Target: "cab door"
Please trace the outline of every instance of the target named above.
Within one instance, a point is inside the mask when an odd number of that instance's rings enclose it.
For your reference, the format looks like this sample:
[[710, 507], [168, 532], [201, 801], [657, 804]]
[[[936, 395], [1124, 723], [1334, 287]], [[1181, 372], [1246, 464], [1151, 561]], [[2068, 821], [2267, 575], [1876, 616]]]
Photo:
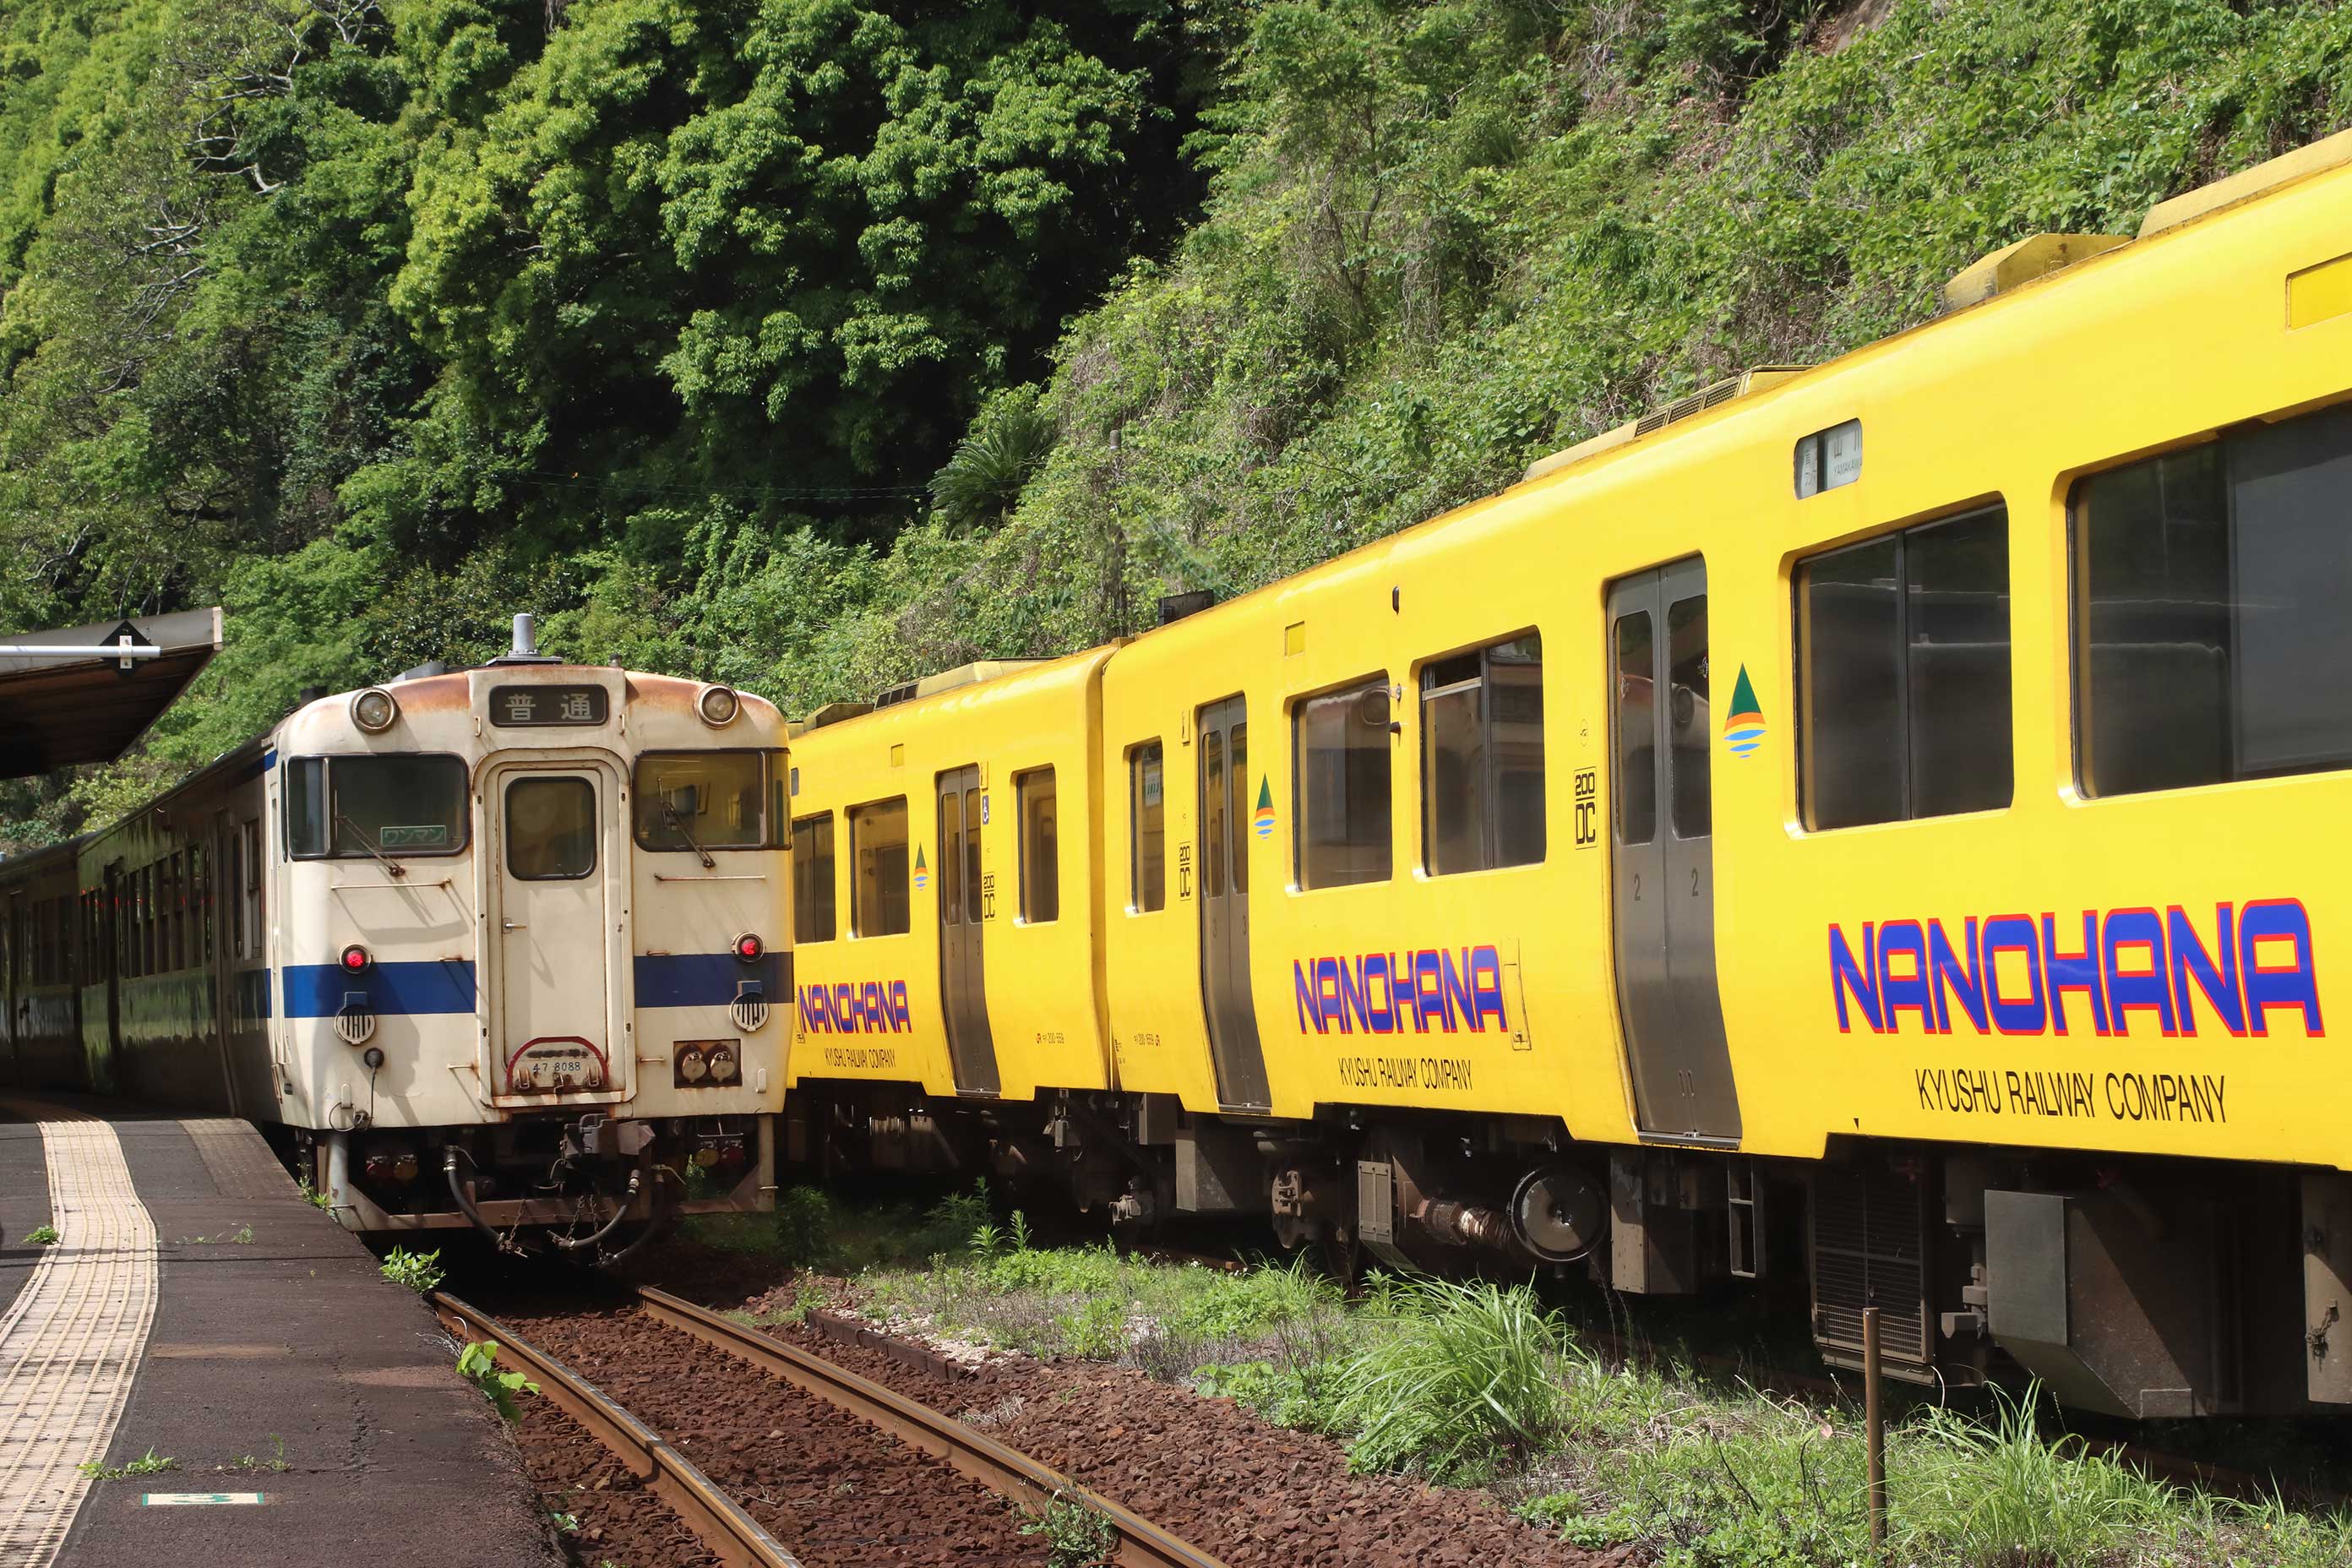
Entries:
[[484, 1066], [496, 1097], [626, 1097], [635, 1056], [619, 980], [628, 973], [616, 955], [626, 952], [627, 853], [620, 776], [610, 765], [594, 760], [533, 759], [488, 768], [482, 795], [488, 856], [485, 943], [490, 989], [484, 1005], [488, 1058]]
[[1713, 903], [1710, 683], [1706, 581], [1703, 559], [1692, 558], [1619, 580], [1608, 591], [1612, 675], [1612, 816], [1615, 976], [1638, 1131], [1647, 1139], [1736, 1145], [1742, 1129], [1716, 976]]
[[943, 1006], [953, 1076], [958, 1093], [996, 1095], [1001, 1085], [987, 1005], [984, 960], [984, 908], [981, 849], [984, 811], [978, 767], [973, 765], [946, 771], [939, 775], [939, 932]]

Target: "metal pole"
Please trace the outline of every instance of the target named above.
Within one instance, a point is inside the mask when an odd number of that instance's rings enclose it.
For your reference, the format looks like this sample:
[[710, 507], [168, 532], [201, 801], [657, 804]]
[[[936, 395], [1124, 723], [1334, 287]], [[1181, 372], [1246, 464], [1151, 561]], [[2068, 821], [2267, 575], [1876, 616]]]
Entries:
[[1884, 1456], [1884, 1417], [1880, 1358], [1880, 1309], [1866, 1306], [1863, 1317], [1867, 1499], [1870, 1540], [1874, 1563], [1885, 1561], [1887, 1506]]

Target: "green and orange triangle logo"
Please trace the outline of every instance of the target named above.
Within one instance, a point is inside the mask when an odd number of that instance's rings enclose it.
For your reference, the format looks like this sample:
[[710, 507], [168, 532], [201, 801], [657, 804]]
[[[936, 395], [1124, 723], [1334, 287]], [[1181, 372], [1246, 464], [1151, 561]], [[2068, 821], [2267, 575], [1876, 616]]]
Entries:
[[1274, 827], [1275, 815], [1268, 777], [1262, 775], [1259, 794], [1254, 814], [1254, 827], [1257, 836], [1263, 838], [1270, 837]]
[[927, 870], [922, 847], [917, 845], [913, 869], [915, 881], [918, 887], [923, 886], [927, 881]]
[[1757, 751], [1767, 735], [1768, 727], [1745, 664], [1739, 667], [1730, 706], [1724, 723], [1725, 739], [1735, 755], [1744, 757]]

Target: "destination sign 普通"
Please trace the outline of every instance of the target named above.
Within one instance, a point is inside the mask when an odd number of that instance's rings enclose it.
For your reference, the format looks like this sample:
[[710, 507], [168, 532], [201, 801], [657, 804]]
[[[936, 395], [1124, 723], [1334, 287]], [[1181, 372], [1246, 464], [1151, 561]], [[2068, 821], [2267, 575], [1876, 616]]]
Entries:
[[608, 696], [601, 686], [502, 686], [492, 688], [489, 700], [490, 722], [499, 727], [585, 726], [602, 725], [608, 717]]

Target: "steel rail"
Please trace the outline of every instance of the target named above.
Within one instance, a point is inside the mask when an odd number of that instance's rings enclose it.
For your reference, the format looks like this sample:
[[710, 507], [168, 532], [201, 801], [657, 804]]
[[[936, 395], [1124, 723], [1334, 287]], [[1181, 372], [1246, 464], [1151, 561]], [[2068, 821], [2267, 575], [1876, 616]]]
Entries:
[[639, 1287], [636, 1298], [650, 1318], [772, 1372], [801, 1389], [947, 1463], [974, 1481], [1026, 1509], [1041, 1511], [1056, 1499], [1087, 1508], [1109, 1521], [1118, 1537], [1114, 1561], [1124, 1568], [1224, 1568], [1220, 1560], [1028, 1457], [942, 1414], [835, 1364], [651, 1287]]
[[803, 1564], [709, 1478], [634, 1415], [561, 1363], [502, 1324], [454, 1296], [436, 1290], [431, 1300], [442, 1321], [459, 1336], [496, 1342], [505, 1357], [537, 1378], [541, 1392], [614, 1454], [630, 1472], [646, 1482], [677, 1514], [704, 1546], [730, 1568], [803, 1568]]

